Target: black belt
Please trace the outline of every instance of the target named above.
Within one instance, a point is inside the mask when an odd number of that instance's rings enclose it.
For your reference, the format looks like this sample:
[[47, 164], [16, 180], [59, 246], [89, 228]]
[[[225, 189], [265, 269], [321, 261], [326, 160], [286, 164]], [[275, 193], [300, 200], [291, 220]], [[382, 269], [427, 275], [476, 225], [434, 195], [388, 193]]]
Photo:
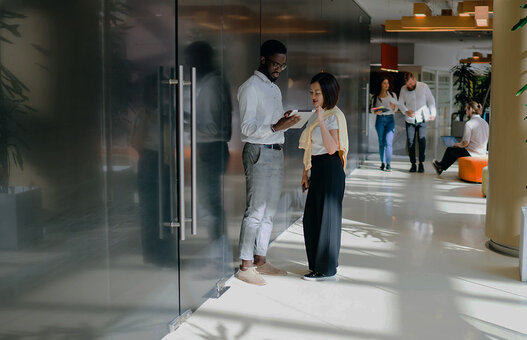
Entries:
[[283, 149], [283, 145], [281, 144], [262, 144], [264, 148], [277, 150], [281, 150]]

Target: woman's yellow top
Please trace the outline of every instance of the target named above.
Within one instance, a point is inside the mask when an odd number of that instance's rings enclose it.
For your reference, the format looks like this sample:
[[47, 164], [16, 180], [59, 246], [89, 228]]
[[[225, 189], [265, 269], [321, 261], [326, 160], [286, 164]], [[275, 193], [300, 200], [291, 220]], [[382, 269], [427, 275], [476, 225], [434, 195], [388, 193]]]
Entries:
[[[346, 120], [342, 111], [336, 106], [329, 110], [325, 110], [324, 115], [324, 119], [326, 119], [332, 115], [333, 115], [337, 118], [338, 126], [339, 145], [338, 154], [343, 165], [344, 171], [346, 168], [347, 154], [349, 149], [349, 145]], [[318, 118], [305, 128], [300, 137], [299, 144], [299, 148], [305, 150], [303, 159], [304, 165], [306, 171], [311, 168], [311, 160], [312, 152], [311, 148], [312, 144], [312, 132], [319, 124]]]

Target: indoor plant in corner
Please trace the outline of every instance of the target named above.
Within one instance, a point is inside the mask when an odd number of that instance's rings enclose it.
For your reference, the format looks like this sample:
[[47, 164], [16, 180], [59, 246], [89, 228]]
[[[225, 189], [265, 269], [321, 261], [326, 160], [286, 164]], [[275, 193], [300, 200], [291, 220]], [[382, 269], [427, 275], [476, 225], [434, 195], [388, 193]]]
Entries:
[[476, 78], [475, 72], [473, 70], [470, 63], [460, 63], [452, 68], [451, 70], [455, 79], [454, 86], [457, 86], [457, 92], [454, 98], [454, 103], [457, 107], [458, 111], [453, 113], [451, 119], [451, 136], [462, 137], [465, 123], [463, 120], [465, 113], [465, 106], [473, 99], [473, 88]]
[[[22, 148], [28, 148], [23, 138], [24, 128], [20, 121], [20, 117], [34, 111], [27, 103], [29, 99], [27, 95], [29, 90], [6, 66], [0, 58], [0, 217], [0, 249], [16, 249], [20, 246], [42, 237], [42, 229], [37, 222], [41, 206], [41, 190], [37, 188], [19, 187], [9, 187], [10, 169], [17, 168], [23, 170]], [[24, 19], [23, 15], [6, 11], [0, 9], [0, 50], [7, 44], [14, 44], [11, 39], [20, 37], [17, 24], [11, 24], [12, 20]]]

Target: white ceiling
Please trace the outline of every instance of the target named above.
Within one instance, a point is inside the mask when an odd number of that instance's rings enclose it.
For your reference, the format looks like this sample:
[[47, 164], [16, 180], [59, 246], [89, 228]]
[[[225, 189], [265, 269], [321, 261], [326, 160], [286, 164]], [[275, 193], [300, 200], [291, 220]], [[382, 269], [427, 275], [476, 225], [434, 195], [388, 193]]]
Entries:
[[460, 0], [431, 0], [427, 1], [419, 0], [354, 0], [372, 17], [371, 30], [371, 37], [372, 43], [378, 43], [382, 42], [391, 43], [429, 43], [434, 42], [459, 47], [481, 49], [491, 49], [492, 43], [492, 32], [450, 32], [386, 33], [381, 25], [385, 24], [385, 20], [394, 20], [401, 19], [402, 16], [409, 16], [413, 15], [413, 3], [418, 2], [425, 2], [429, 5], [434, 15], [441, 15], [441, 9], [453, 9], [455, 15], [457, 12], [457, 4]]

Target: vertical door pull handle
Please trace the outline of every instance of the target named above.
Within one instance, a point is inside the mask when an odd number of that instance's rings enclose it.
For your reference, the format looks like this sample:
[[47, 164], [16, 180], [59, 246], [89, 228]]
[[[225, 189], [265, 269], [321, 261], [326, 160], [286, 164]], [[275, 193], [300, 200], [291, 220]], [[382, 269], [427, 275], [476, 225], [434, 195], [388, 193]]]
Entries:
[[184, 98], [184, 85], [183, 76], [184, 78], [183, 66], [180, 64], [178, 75], [178, 146], [178, 172], [179, 176], [178, 181], [179, 197], [178, 197], [180, 233], [180, 239], [181, 241], [185, 240], [185, 191], [185, 183], [184, 179], [185, 175], [184, 141], [184, 104], [183, 106]]
[[196, 88], [196, 68], [192, 66], [191, 79], [191, 220], [192, 218], [191, 227], [191, 235], [197, 235], [197, 151], [196, 144], [197, 140], [196, 127], [197, 115], [196, 104], [197, 95]]
[[365, 101], [366, 109], [366, 123], [365, 132], [365, 136], [368, 136], [369, 134], [369, 92], [370, 84], [368, 83], [367, 82], [366, 87]]
[[163, 201], [164, 203], [163, 190], [164, 185], [163, 178], [163, 164], [164, 146], [163, 109], [163, 88], [159, 85], [164, 84], [163, 77], [164, 70], [162, 66], [159, 66], [157, 76], [157, 91], [158, 95], [157, 102], [157, 112], [159, 144], [158, 145], [158, 219], [159, 223], [158, 228], [159, 238], [162, 239], [163, 237], [164, 216], [163, 211]]

